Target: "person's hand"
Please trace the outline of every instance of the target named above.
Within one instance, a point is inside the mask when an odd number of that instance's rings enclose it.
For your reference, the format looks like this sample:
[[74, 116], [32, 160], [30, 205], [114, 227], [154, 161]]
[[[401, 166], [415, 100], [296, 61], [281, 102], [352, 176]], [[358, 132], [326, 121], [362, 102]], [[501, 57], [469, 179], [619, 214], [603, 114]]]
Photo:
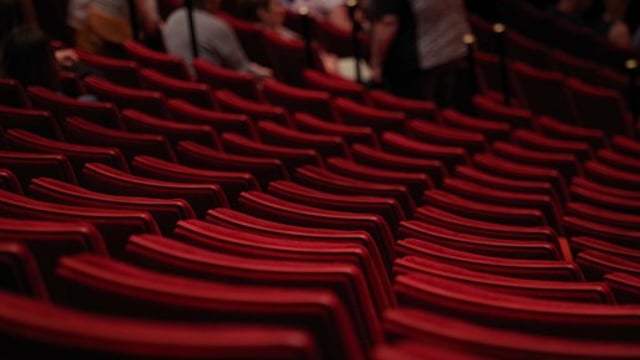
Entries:
[[371, 65], [370, 73], [371, 75], [370, 82], [374, 84], [378, 84], [382, 83], [382, 68], [381, 66]]
[[274, 76], [273, 70], [255, 63], [250, 63], [248, 66], [248, 72], [252, 74], [258, 78], [258, 80], [268, 79], [269, 78], [273, 78]]
[[60, 50], [56, 50], [54, 54], [57, 62], [63, 67], [69, 67], [73, 65], [79, 61], [78, 54], [72, 49], [62, 49]]

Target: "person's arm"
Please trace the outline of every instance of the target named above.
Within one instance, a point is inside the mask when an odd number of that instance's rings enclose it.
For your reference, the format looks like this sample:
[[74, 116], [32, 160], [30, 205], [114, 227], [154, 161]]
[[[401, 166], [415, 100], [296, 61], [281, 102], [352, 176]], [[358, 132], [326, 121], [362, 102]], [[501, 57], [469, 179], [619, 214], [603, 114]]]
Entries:
[[351, 31], [352, 27], [352, 24], [347, 7], [344, 5], [340, 5], [334, 7], [328, 14], [327, 19], [331, 24], [343, 30], [347, 31]]
[[137, 11], [141, 29], [146, 36], [153, 36], [157, 34], [160, 29], [161, 23], [161, 18], [158, 11], [157, 0], [135, 0], [136, 9]]
[[610, 42], [619, 47], [628, 49], [632, 47], [633, 44], [631, 34], [628, 27], [624, 22], [620, 21], [615, 21], [611, 26], [608, 34], [608, 38]]
[[[209, 53], [211, 58], [215, 58], [219, 61], [218, 65], [235, 70], [249, 73], [259, 78], [266, 78], [273, 77], [273, 73], [271, 69], [259, 65], [250, 61], [247, 57], [233, 29], [221, 22], [217, 22], [208, 24], [203, 32], [205, 38], [203, 42], [203, 50]], [[201, 54], [201, 57], [207, 58], [207, 54]]]
[[371, 56], [370, 60], [372, 81], [378, 83], [382, 81], [382, 68], [390, 47], [396, 35], [399, 25], [399, 20], [397, 16], [392, 14], [385, 14], [373, 23], [372, 29], [371, 50]]

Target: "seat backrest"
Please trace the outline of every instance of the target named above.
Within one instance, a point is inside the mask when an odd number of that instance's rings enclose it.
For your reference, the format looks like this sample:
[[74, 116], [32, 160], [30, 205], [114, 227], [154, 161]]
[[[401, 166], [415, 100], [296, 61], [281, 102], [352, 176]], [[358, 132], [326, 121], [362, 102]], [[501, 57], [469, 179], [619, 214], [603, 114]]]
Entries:
[[306, 63], [305, 46], [303, 41], [298, 39], [284, 39], [274, 31], [265, 31], [263, 34], [264, 44], [268, 58], [277, 79], [285, 83], [296, 86], [303, 86], [304, 82], [303, 77], [303, 72], [306, 67]]
[[329, 93], [323, 91], [291, 86], [273, 79], [263, 82], [262, 95], [267, 102], [286, 109], [292, 114], [296, 112], [302, 112], [325, 119], [333, 119], [334, 116]]
[[[224, 12], [219, 12], [217, 15], [219, 16], [233, 28], [248, 58], [256, 62], [261, 65], [271, 68], [273, 66], [270, 58], [267, 52], [262, 28], [257, 24], [243, 20]], [[228, 3], [232, 3], [234, 1], [227, 1]]]
[[[526, 64], [518, 62], [511, 65], [511, 72], [513, 76], [518, 96], [531, 111], [537, 115], [546, 115], [554, 117], [570, 123], [578, 123], [574, 108], [564, 85], [564, 76], [559, 72], [537, 69]], [[548, 101], [548, 99], [554, 99], [554, 101]]]
[[415, 209], [416, 205], [406, 186], [395, 184], [383, 184], [375, 182], [356, 179], [348, 176], [344, 176], [331, 171], [320, 168], [316, 166], [304, 166], [296, 169], [293, 177], [295, 181], [304, 185], [324, 191], [341, 194], [356, 195], [392, 196], [400, 203], [406, 214], [412, 214]]
[[225, 193], [219, 185], [203, 183], [182, 183], [157, 180], [131, 175], [102, 164], [91, 163], [86, 165], [82, 173], [82, 186], [88, 189], [115, 195], [156, 197], [165, 199], [180, 198], [186, 200], [192, 207], [198, 217], [204, 217], [208, 209], [219, 207], [229, 207]]
[[191, 103], [197, 106], [210, 109], [214, 109], [214, 104], [211, 95], [211, 90], [209, 86], [205, 84], [187, 80], [173, 78], [153, 69], [145, 68], [140, 71], [141, 80], [142, 84], [146, 89], [158, 91], [162, 93], [168, 98], [177, 98]]
[[493, 119], [507, 122], [514, 128], [524, 127], [526, 128], [531, 127], [532, 119], [531, 111], [524, 109], [513, 107], [508, 107], [484, 96], [480, 95], [475, 95], [473, 98], [473, 103], [476, 111], [480, 117], [487, 119]]
[[[551, 332], [544, 334], [536, 334], [520, 329], [503, 329], [487, 324], [482, 324], [450, 315], [446, 315], [435, 310], [423, 310], [402, 308], [388, 312], [385, 317], [385, 324], [391, 338], [404, 338], [423, 343], [430, 343], [435, 342], [447, 344], [447, 349], [462, 349], [476, 356], [486, 356], [490, 358], [518, 358], [524, 356], [534, 358], [561, 358], [569, 360], [578, 360], [586, 358], [591, 358], [600, 360], [611, 359], [623, 359], [636, 357], [640, 350], [628, 341], [613, 339], [606, 341], [594, 341], [590, 339], [570, 338], [555, 335]], [[461, 357], [452, 357], [453, 360]]]
[[269, 184], [268, 192], [282, 199], [307, 205], [332, 210], [343, 210], [351, 212], [378, 214], [383, 217], [390, 226], [395, 229], [400, 221], [404, 220], [405, 216], [404, 212], [396, 200], [390, 197], [380, 197], [356, 195], [347, 195], [333, 194], [301, 185], [288, 181], [274, 181]]
[[88, 92], [97, 96], [103, 101], [113, 102], [120, 110], [128, 108], [136, 109], [155, 116], [167, 116], [166, 101], [164, 95], [157, 91], [144, 90], [117, 85], [106, 80], [93, 76], [84, 79], [83, 84]]
[[286, 108], [268, 104], [261, 103], [243, 98], [228, 90], [219, 90], [214, 92], [214, 97], [217, 105], [220, 110], [234, 113], [245, 114], [249, 116], [255, 121], [267, 119], [275, 121], [285, 126], [292, 127], [290, 116]]
[[250, 172], [259, 183], [261, 188], [265, 189], [270, 181], [281, 179], [289, 179], [290, 177], [282, 161], [275, 158], [258, 158], [251, 156], [236, 155], [212, 149], [193, 142], [184, 141], [179, 143], [176, 150], [181, 164], [196, 168], [215, 170], [247, 172]]
[[209, 85], [213, 90], [224, 89], [232, 91], [242, 97], [248, 99], [255, 101], [259, 101], [260, 97], [255, 77], [249, 74], [222, 67], [206, 61], [202, 59], [195, 59], [192, 65], [196, 74], [197, 80], [202, 83]]
[[377, 134], [372, 127], [366, 126], [361, 126], [342, 124], [324, 120], [312, 115], [302, 112], [298, 112], [292, 117], [297, 129], [324, 134], [342, 136], [349, 144], [358, 143], [364, 143], [379, 148], [380, 146]]
[[498, 239], [507, 239], [514, 240], [519, 239], [524, 240], [543, 241], [554, 244], [558, 243], [557, 235], [553, 229], [541, 226], [535, 227], [528, 227], [509, 225], [503, 225], [491, 222], [477, 220], [458, 215], [427, 205], [416, 210], [415, 215], [415, 220], [423, 221], [427, 223], [443, 227], [453, 231], [457, 231], [469, 234], [481, 236], [492, 237]]
[[42, 87], [35, 86], [31, 86], [26, 90], [34, 108], [50, 111], [60, 124], [63, 123], [67, 116], [75, 116], [82, 117], [102, 126], [117, 129], [122, 129], [124, 128], [116, 108], [114, 104], [106, 102], [92, 102], [82, 101], [61, 95]]
[[415, 118], [432, 121], [438, 121], [437, 106], [434, 102], [428, 101], [403, 98], [381, 90], [371, 90], [367, 92], [367, 97], [375, 107], [392, 111], [401, 111], [409, 118]]
[[445, 246], [468, 252], [495, 257], [519, 259], [543, 259], [547, 260], [560, 259], [561, 255], [557, 245], [549, 242], [532, 240], [526, 241], [511, 239], [494, 239], [489, 236], [485, 236], [456, 232], [445, 227], [416, 220], [402, 221], [397, 229], [397, 238], [412, 238], [419, 239], [430, 242], [434, 244]]
[[191, 77], [182, 59], [176, 56], [171, 55], [153, 50], [134, 40], [128, 40], [123, 43], [124, 48], [131, 58], [137, 62], [140, 66], [155, 69], [162, 73], [177, 79], [189, 80]]
[[563, 260], [539, 260], [502, 258], [490, 256], [480, 255], [452, 248], [448, 246], [443, 246], [419, 239], [407, 238], [398, 242], [398, 256], [405, 256], [412, 255], [421, 258], [434, 259], [445, 263], [480, 272], [510, 277], [537, 280], [579, 282], [584, 281], [584, 276], [576, 263]]
[[287, 168], [291, 174], [298, 166], [309, 165], [316, 165], [324, 168], [323, 159], [317, 151], [311, 148], [296, 148], [274, 145], [265, 144], [233, 133], [223, 133], [222, 140], [225, 150], [231, 153], [248, 156], [275, 158], [280, 159]]
[[587, 304], [537, 299], [505, 294], [427, 275], [412, 275], [398, 276], [395, 288], [401, 305], [437, 311], [460, 318], [470, 319], [480, 324], [516, 330], [523, 330], [540, 334], [561, 336], [568, 338], [581, 339], [590, 338], [594, 339], [632, 342], [638, 340], [638, 305], [614, 306], [606, 304]]
[[42, 301], [47, 301], [49, 296], [36, 261], [29, 248], [20, 242], [4, 239], [0, 241], [0, 290], [18, 294], [38, 299]]
[[106, 146], [119, 148], [128, 160], [131, 161], [135, 155], [146, 155], [155, 156], [169, 161], [176, 162], [177, 160], [172, 148], [167, 140], [164, 136], [152, 134], [140, 134], [111, 129], [100, 126], [80, 118], [72, 117], [68, 117], [65, 123], [65, 130], [67, 138], [72, 142], [90, 145]]
[[510, 276], [495, 275], [480, 271], [471, 270], [435, 259], [415, 256], [406, 256], [396, 260], [396, 274], [409, 274], [416, 272], [462, 282], [468, 284], [494, 290], [505, 293], [536, 298], [598, 304], [615, 304], [615, 299], [609, 287], [602, 282], [580, 282], [536, 280], [517, 278]]
[[257, 126], [263, 142], [273, 145], [277, 145], [288, 146], [296, 148], [312, 148], [319, 152], [322, 157], [338, 156], [346, 158], [351, 158], [350, 151], [342, 137], [295, 130], [280, 124], [270, 121], [264, 121], [259, 121]]
[[96, 68], [111, 82], [124, 86], [134, 88], [140, 88], [139, 67], [135, 61], [118, 59], [85, 52], [77, 51], [80, 60]]
[[0, 105], [9, 106], [19, 108], [29, 108], [29, 103], [24, 91], [23, 87], [16, 81], [12, 79], [6, 79], [2, 78], [4, 79], [0, 79]]
[[65, 221], [86, 221], [92, 223], [101, 233], [106, 240], [106, 244], [110, 255], [117, 257], [121, 256], [124, 249], [124, 244], [129, 236], [136, 233], [146, 233], [159, 234], [160, 232], [157, 224], [149, 213], [141, 211], [112, 210], [93, 207], [63, 205], [35, 200], [22, 196], [2, 191], [0, 193], [2, 212], [5, 216], [26, 219], [35, 219]]
[[41, 154], [0, 150], [0, 168], [4, 168], [10, 170], [16, 177], [19, 181], [23, 189], [27, 189], [29, 183], [31, 179], [39, 177], [49, 177], [75, 184], [77, 183], [77, 178], [73, 168], [69, 160], [66, 156], [58, 154]]
[[111, 209], [138, 210], [149, 212], [155, 219], [162, 233], [166, 235], [171, 234], [177, 221], [196, 217], [189, 203], [181, 199], [161, 199], [140, 197], [111, 195], [88, 190], [81, 187], [69, 184], [52, 179], [40, 178], [32, 180], [29, 190], [32, 197], [42, 200], [56, 203], [89, 207], [101, 207]]
[[617, 91], [609, 89], [590, 85], [583, 83], [576, 79], [568, 79], [565, 83], [570, 95], [580, 124], [585, 127], [604, 130], [608, 135], [617, 134], [622, 134], [633, 138], [635, 132], [633, 120], [627, 110], [624, 101]]
[[155, 157], [141, 155], [135, 157], [132, 163], [132, 173], [138, 175], [161, 180], [190, 183], [207, 183], [218, 184], [224, 191], [228, 199], [234, 204], [239, 194], [243, 191], [256, 190], [260, 190], [260, 186], [254, 176], [248, 172], [240, 172], [222, 171], [199, 169], [179, 164], [172, 163]]
[[230, 254], [219, 251], [213, 251], [184, 243], [176, 240], [142, 235], [131, 237], [127, 249], [132, 258], [132, 262], [153, 270], [186, 276], [192, 278], [242, 284], [273, 286], [302, 290], [319, 288], [332, 291], [344, 304], [358, 332], [360, 339], [364, 346], [370, 346], [382, 342], [382, 329], [375, 311], [368, 286], [360, 269], [346, 262], [300, 261], [281, 259], [269, 259], [250, 257], [239, 254]]
[[210, 125], [220, 133], [229, 131], [239, 133], [254, 139], [259, 138], [254, 123], [250, 117], [244, 114], [234, 113], [228, 113], [199, 107], [179, 99], [170, 99], [167, 103], [169, 111], [174, 119], [181, 122], [205, 125]]
[[241, 193], [239, 203], [239, 210], [251, 213], [268, 220], [283, 221], [296, 225], [305, 225], [327, 227], [332, 229], [351, 230], [358, 230], [362, 229], [368, 231], [382, 249], [389, 254], [394, 254], [393, 245], [393, 236], [387, 224], [379, 215], [367, 214], [360, 214], [338, 211], [324, 210], [287, 201], [266, 194], [253, 191]]
[[397, 111], [382, 110], [369, 106], [344, 98], [338, 98], [333, 101], [333, 105], [337, 116], [337, 122], [341, 122], [346, 124], [370, 126], [376, 131], [399, 130], [403, 128], [407, 119], [404, 113]]
[[21, 186], [19, 181], [15, 174], [8, 169], [0, 169], [0, 189], [12, 192], [18, 194], [23, 194], [22, 186]]
[[[236, 229], [257, 234], [267, 235], [271, 237], [277, 237], [281, 239], [296, 239], [302, 241], [317, 241], [356, 244], [360, 245], [368, 250], [373, 266], [370, 273], [380, 273], [379, 278], [384, 294], [378, 299], [385, 303], [394, 304], [395, 302], [391, 289], [391, 268], [392, 260], [388, 254], [378, 247], [375, 241], [368, 232], [361, 230], [338, 230], [307, 226], [299, 226], [267, 220], [234, 210], [220, 208], [209, 211], [204, 221], [230, 229]], [[389, 272], [382, 270], [386, 268]]]
[[205, 325], [201, 324], [152, 321], [95, 314], [0, 292], [1, 331], [2, 337], [10, 340], [4, 345], [3, 350], [6, 356], [36, 358], [58, 356], [73, 360], [98, 358], [159, 359], [168, 357], [186, 359], [215, 359], [234, 354], [234, 359], [243, 360], [261, 358], [295, 360], [318, 358], [320, 352], [311, 333], [300, 328], [264, 324], [256, 325], [219, 322]]
[[0, 105], [0, 129], [6, 132], [11, 129], [21, 129], [52, 139], [63, 140], [64, 136], [58, 122], [52, 117], [50, 113], [46, 111], [15, 108]]
[[125, 158], [120, 151], [120, 150], [114, 147], [105, 147], [71, 144], [66, 142], [47, 139], [26, 131], [13, 129], [6, 133], [5, 139], [8, 147], [13, 150], [65, 155], [78, 175], [81, 172], [85, 164], [89, 162], [100, 162], [129, 173], [129, 167]]
[[90, 256], [75, 256], [63, 259], [59, 264], [56, 273], [60, 281], [68, 285], [69, 293], [60, 303], [109, 314], [125, 315], [158, 320], [177, 320], [204, 323], [214, 321], [218, 322], [245, 323], [258, 319], [265, 324], [287, 325], [310, 332], [328, 357], [341, 358], [363, 359], [365, 351], [356, 337], [356, 331], [349, 319], [344, 304], [329, 290], [302, 290], [273, 287], [224, 284], [220, 282], [195, 280], [153, 272], [112, 260]]
[[35, 259], [39, 272], [43, 278], [49, 294], [55, 299], [60, 289], [56, 285], [54, 277], [55, 267], [59, 259], [67, 255], [82, 253], [91, 253], [101, 256], [107, 256], [108, 252], [103, 237], [96, 227], [89, 222], [46, 220], [22, 219], [4, 217], [0, 219], [0, 238], [18, 242], [27, 247]]
[[126, 126], [128, 131], [138, 133], [155, 134], [165, 136], [174, 148], [181, 141], [192, 141], [216, 149], [221, 149], [220, 140], [217, 133], [212, 126], [203, 124], [194, 124], [179, 122], [172, 119], [155, 117], [136, 110], [126, 109], [121, 112], [122, 119]]

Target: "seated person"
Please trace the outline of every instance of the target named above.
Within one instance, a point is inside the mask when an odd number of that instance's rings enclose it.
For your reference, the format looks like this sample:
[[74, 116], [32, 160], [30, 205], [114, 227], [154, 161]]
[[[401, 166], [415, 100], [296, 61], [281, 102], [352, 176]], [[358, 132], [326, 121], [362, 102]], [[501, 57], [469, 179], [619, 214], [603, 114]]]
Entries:
[[311, 15], [321, 20], [328, 21], [336, 27], [346, 31], [351, 31], [352, 24], [344, 0], [293, 0], [289, 8], [297, 12], [302, 7], [307, 7], [309, 10]]
[[[0, 78], [10, 78], [19, 82], [23, 87], [34, 86], [41, 86], [59, 93], [63, 93], [60, 74], [62, 70], [73, 72], [79, 75], [87, 75], [90, 69], [78, 63], [78, 57], [73, 49], [65, 49], [54, 51], [47, 36], [39, 29], [29, 26], [19, 26], [10, 31], [3, 41], [3, 46], [0, 52]], [[87, 95], [81, 95], [80, 100], [95, 100], [95, 96]]]
[[604, 3], [605, 8], [600, 21], [594, 28], [596, 33], [608, 40], [612, 44], [618, 47], [626, 49], [631, 49], [633, 45], [633, 41], [630, 29], [625, 20], [628, 7], [628, 0], [605, 0]]
[[[76, 48], [83, 51], [114, 57], [127, 57], [121, 47], [123, 42], [133, 38], [133, 31], [130, 20], [130, 10], [128, 1], [118, 0], [71, 0], [68, 5], [67, 22], [70, 27], [76, 30], [75, 34]], [[139, 37], [149, 46], [161, 50], [160, 33], [162, 22], [156, 0], [133, 0], [139, 26]]]
[[[285, 9], [279, 0], [238, 0], [236, 6], [238, 16], [248, 21], [257, 23], [266, 31], [272, 31], [276, 33], [281, 37], [285, 39], [295, 39], [301, 37], [297, 34], [284, 26], [285, 14]], [[354, 58], [346, 58], [340, 59], [334, 54], [321, 50], [318, 54], [323, 67], [327, 73], [351, 79], [353, 79], [354, 75], [351, 70], [355, 67]], [[361, 68], [366, 78], [368, 73], [368, 68], [365, 64], [361, 62]]]
[[299, 38], [298, 34], [289, 29], [284, 26], [286, 8], [277, 0], [238, 0], [236, 5], [237, 11], [236, 10], [237, 15], [244, 20], [251, 22], [256, 23], [264, 29], [262, 30], [274, 31], [284, 39], [292, 39]]
[[[194, 7], [193, 16], [199, 57], [217, 65], [235, 70], [249, 73], [259, 78], [273, 77], [271, 70], [249, 61], [236, 35], [226, 22], [215, 15], [219, 8], [221, 0], [194, 0]], [[167, 20], [163, 32], [164, 42], [168, 53], [181, 57], [187, 64], [191, 64], [193, 60], [191, 46], [191, 40], [188, 23], [188, 11], [184, 6], [173, 12]]]

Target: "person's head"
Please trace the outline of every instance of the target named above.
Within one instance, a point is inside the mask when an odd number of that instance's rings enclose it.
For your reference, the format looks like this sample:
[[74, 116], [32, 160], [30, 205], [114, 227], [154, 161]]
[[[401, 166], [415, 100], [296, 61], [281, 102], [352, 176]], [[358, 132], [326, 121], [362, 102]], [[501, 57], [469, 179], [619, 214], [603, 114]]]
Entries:
[[37, 85], [46, 87], [55, 90], [59, 89], [59, 69], [48, 37], [40, 30], [36, 28], [28, 26], [19, 26], [9, 32], [5, 38], [3, 46], [0, 52], [0, 76], [15, 79], [24, 86]]
[[244, 19], [250, 21], [259, 23], [266, 27], [271, 28], [282, 26], [284, 24], [285, 16], [285, 10], [279, 0], [239, 0], [237, 3], [238, 14]]

